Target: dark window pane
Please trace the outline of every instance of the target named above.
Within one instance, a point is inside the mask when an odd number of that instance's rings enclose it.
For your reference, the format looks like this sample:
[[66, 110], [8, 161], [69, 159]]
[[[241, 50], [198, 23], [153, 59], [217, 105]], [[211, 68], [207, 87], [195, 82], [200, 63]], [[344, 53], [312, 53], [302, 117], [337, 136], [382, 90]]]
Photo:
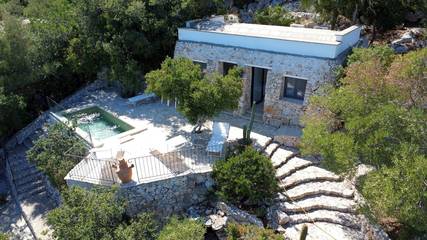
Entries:
[[223, 62], [223, 74], [224, 76], [227, 75], [229, 70], [236, 66], [237, 66], [237, 65], [233, 63]]
[[285, 87], [283, 96], [286, 98], [290, 98], [303, 100], [304, 98], [306, 86], [307, 81], [302, 79], [292, 78], [287, 77], [285, 80]]
[[193, 61], [193, 63], [199, 65], [202, 71], [205, 71], [207, 67], [207, 63], [198, 61]]

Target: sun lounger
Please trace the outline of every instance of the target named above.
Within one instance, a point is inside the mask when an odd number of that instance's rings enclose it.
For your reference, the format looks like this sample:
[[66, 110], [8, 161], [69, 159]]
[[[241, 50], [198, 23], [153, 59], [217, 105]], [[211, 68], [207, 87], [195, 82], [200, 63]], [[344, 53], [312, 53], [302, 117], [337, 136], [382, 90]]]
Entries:
[[148, 103], [152, 102], [156, 99], [156, 95], [153, 93], [143, 93], [145, 94], [138, 95], [131, 98], [128, 98], [127, 101], [128, 104], [135, 106], [139, 103]]
[[212, 131], [212, 135], [207, 147], [206, 150], [209, 154], [221, 154], [227, 141], [228, 135], [229, 135], [230, 125], [229, 123], [221, 122], [214, 122], [213, 125]]

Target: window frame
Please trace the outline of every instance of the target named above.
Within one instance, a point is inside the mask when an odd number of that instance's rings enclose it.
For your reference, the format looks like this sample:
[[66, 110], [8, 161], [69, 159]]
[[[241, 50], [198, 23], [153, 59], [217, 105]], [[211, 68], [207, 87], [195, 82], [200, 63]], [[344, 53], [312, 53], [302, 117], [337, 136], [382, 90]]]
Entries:
[[192, 60], [193, 64], [196, 64], [200, 66], [202, 72], [205, 73], [207, 70], [207, 65], [208, 63], [204, 61], [196, 60]]
[[[304, 102], [306, 94], [308, 79], [303, 78], [295, 76], [285, 76], [283, 81], [283, 85], [281, 93], [282, 97], [282, 99], [289, 100]], [[294, 81], [294, 88], [293, 93], [292, 95], [288, 95], [287, 92], [288, 86], [288, 82], [290, 79]], [[298, 97], [298, 87], [297, 81], [304, 81], [303, 84], [304, 87], [302, 93], [303, 93], [302, 97]]]

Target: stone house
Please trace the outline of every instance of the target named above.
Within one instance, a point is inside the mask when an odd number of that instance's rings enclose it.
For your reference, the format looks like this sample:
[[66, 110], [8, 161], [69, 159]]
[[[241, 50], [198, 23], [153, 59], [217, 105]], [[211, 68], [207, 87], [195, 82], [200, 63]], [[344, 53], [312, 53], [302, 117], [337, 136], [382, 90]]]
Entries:
[[245, 114], [250, 110], [252, 103], [255, 102], [258, 116], [262, 116], [265, 123], [277, 126], [284, 124], [298, 125], [301, 114], [308, 102], [309, 96], [313, 94], [319, 86], [334, 79], [334, 69], [342, 64], [352, 47], [358, 43], [360, 39], [361, 26], [353, 26], [342, 31], [336, 31], [320, 29], [237, 23], [225, 21], [223, 15], [206, 20], [196, 20], [187, 22], [185, 27], [178, 29], [178, 39], [175, 49], [175, 57], [186, 57], [201, 65], [206, 72], [218, 71], [222, 74], [226, 74], [231, 67], [238, 66], [243, 67], [243, 93], [239, 105], [239, 114]]

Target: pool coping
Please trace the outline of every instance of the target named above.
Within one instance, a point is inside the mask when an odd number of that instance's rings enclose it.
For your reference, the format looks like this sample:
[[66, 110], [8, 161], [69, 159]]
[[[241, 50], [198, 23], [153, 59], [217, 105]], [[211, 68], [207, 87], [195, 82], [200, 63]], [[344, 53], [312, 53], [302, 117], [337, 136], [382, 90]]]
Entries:
[[92, 138], [90, 134], [78, 127], [75, 128], [76, 134], [93, 148], [98, 148], [103, 147], [105, 142], [110, 141], [114, 139], [120, 139], [144, 130], [142, 127], [138, 128], [134, 126], [134, 125], [123, 119], [117, 114], [113, 112], [107, 110], [96, 104], [87, 104], [77, 107], [70, 108], [62, 111], [56, 112], [50, 112], [50, 114], [54, 119], [63, 123], [67, 126], [71, 128], [72, 124], [69, 119], [64, 116], [63, 114], [71, 113], [75, 112], [94, 107], [96, 107], [118, 119], [128, 125], [132, 127], [132, 129], [104, 139], [100, 141]]

